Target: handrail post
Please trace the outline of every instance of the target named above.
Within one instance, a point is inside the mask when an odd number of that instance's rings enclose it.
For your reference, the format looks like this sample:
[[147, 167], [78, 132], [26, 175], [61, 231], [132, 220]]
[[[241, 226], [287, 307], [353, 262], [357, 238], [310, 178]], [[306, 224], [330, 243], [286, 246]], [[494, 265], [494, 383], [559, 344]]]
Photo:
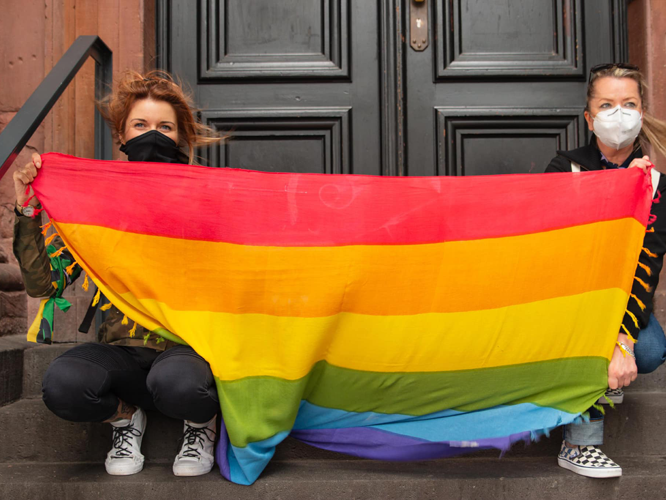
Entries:
[[[98, 36], [79, 36], [24, 104], [0, 135], [0, 178], [2, 178], [35, 131], [90, 55], [96, 62], [96, 99], [100, 101], [112, 85], [112, 52]], [[112, 143], [110, 130], [102, 118], [98, 110], [96, 110], [95, 125], [95, 157], [99, 159], [112, 159]]]
[[[110, 92], [112, 84], [112, 55], [110, 50], [102, 43], [98, 45], [93, 45], [93, 50], [92, 55], [96, 62], [95, 67], [95, 98], [98, 103], [102, 101], [106, 95]], [[103, 118], [97, 106], [95, 108], [95, 138], [94, 149], [95, 159], [108, 160], [112, 160], [112, 138], [111, 131], [107, 123]]]

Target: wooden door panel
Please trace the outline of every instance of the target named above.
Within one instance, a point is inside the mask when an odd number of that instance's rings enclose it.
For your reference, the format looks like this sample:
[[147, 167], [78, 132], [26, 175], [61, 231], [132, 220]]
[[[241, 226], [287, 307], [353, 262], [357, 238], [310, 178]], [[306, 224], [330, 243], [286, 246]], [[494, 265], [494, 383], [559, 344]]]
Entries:
[[203, 109], [202, 118], [204, 122], [232, 136], [230, 142], [202, 151], [204, 163], [214, 166], [273, 171], [380, 174], [382, 167], [382, 129], [386, 114], [381, 111], [383, 90], [380, 54], [380, 14], [384, 1], [330, 0], [251, 0], [199, 0], [197, 9], [191, 0], [160, 1], [162, 42], [163, 49], [161, 57], [169, 70], [184, 80], [192, 89], [196, 103]]
[[440, 139], [437, 148], [438, 164], [437, 175], [484, 175], [514, 173], [541, 173], [557, 149], [573, 149], [583, 138], [584, 118], [579, 108], [545, 109], [528, 110], [517, 108], [494, 109], [490, 111], [437, 107], [437, 134]]
[[410, 47], [409, 0], [198, 0], [158, 0], [161, 66], [177, 74], [193, 89], [195, 101], [204, 109], [203, 120], [220, 130], [234, 132], [232, 141], [203, 153], [212, 165], [271, 171], [411, 175], [472, 175], [541, 171], [557, 149], [571, 149], [584, 144], [588, 136], [583, 117], [588, 68], [602, 62], [626, 60], [626, 0], [534, 0], [427, 0], [430, 44], [421, 52]]
[[626, 56], [624, 37], [624, 3], [620, 0], [600, 0], [596, 2], [583, 2], [579, 0], [541, 0], [530, 2], [507, 0], [488, 2], [480, 0], [425, 0], [430, 2], [431, 37], [434, 41], [426, 50], [418, 52], [406, 46], [406, 170], [409, 175], [476, 175], [506, 173], [542, 172], [558, 149], [572, 149], [584, 144], [588, 135], [583, 116], [589, 67], [598, 63], [624, 60]]
[[228, 141], [210, 149], [210, 164], [271, 172], [297, 172], [339, 174], [351, 172], [350, 152], [349, 147], [351, 143], [349, 108], [325, 108], [301, 109], [295, 110], [285, 110], [245, 109], [241, 111], [227, 110], [219, 110], [202, 113], [203, 122], [221, 131], [232, 130], [232, 136]]
[[350, 34], [348, 0], [323, 0], [314, 2], [301, 0], [262, 1], [226, 0], [200, 0], [199, 30], [201, 34], [200, 64], [201, 70], [199, 77], [201, 81], [218, 81], [231, 78], [238, 79], [300, 79], [309, 80], [337, 78], [349, 79], [349, 43]]
[[437, 34], [436, 55], [436, 76], [438, 80], [458, 77], [484, 79], [492, 76], [525, 79], [540, 75], [561, 76], [581, 76], [584, 65], [583, 27], [581, 0], [541, 0], [535, 1], [495, 0], [491, 2], [484, 0], [433, 0], [435, 30]]

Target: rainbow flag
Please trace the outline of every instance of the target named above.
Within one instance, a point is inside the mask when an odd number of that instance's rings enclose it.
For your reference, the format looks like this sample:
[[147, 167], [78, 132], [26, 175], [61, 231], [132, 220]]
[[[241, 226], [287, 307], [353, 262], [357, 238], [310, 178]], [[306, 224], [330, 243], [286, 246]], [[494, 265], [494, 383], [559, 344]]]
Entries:
[[89, 160], [47, 153], [34, 189], [70, 252], [101, 290], [129, 318], [167, 338], [189, 344], [209, 362], [216, 380], [224, 424], [216, 454], [222, 474], [234, 483], [253, 484], [271, 458], [277, 444], [290, 434], [314, 446], [374, 459], [405, 460], [441, 457], [483, 448], [507, 449], [511, 444], [575, 420], [604, 393], [607, 383], [607, 368], [629, 296], [651, 204], [651, 178], [638, 169], [594, 173], [457, 177], [386, 178], [369, 176], [269, 173], [181, 165]]

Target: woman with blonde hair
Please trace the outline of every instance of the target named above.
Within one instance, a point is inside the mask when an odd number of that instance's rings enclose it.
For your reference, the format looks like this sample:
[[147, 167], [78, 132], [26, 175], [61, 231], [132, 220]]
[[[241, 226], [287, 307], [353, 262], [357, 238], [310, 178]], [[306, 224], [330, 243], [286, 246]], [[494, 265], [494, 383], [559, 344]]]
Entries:
[[[547, 167], [546, 172], [579, 172], [623, 168], [640, 168], [645, 170], [652, 166], [648, 152], [666, 154], [666, 124], [647, 113], [646, 86], [643, 76], [637, 67], [627, 64], [613, 63], [596, 66], [591, 69], [587, 92], [587, 104], [584, 115], [589, 129], [594, 134], [589, 145], [570, 151], [560, 151]], [[608, 400], [621, 404], [624, 395], [622, 389], [635, 380], [638, 373], [649, 373], [657, 369], [666, 359], [666, 338], [663, 330], [652, 313], [654, 292], [657, 286], [666, 248], [666, 200], [662, 196], [666, 191], [666, 177], [651, 169], [654, 202], [627, 309], [618, 333], [617, 341], [608, 370], [608, 392], [597, 403], [605, 404]], [[559, 466], [589, 477], [614, 477], [622, 475], [622, 469], [598, 448], [603, 442], [603, 414], [594, 407], [589, 409], [590, 421], [567, 425], [558, 459]]]
[[[80, 344], [55, 359], [46, 371], [43, 381], [43, 399], [47, 407], [60, 418], [77, 422], [109, 422], [113, 429], [113, 443], [105, 462], [107, 473], [115, 475], [129, 475], [143, 470], [144, 458], [140, 449], [146, 426], [146, 410], [158, 410], [170, 417], [184, 420], [184, 440], [173, 466], [174, 475], [193, 476], [208, 473], [214, 464], [213, 449], [219, 405], [214, 379], [208, 363], [190, 347], [171, 343], [130, 323], [118, 309], [106, 303], [107, 316], [99, 331], [100, 343]], [[152, 71], [144, 75], [136, 72], [125, 73], [108, 99], [100, 105], [128, 161], [195, 164], [195, 147], [219, 142], [221, 138], [215, 131], [197, 121], [191, 99], [167, 72]], [[66, 286], [71, 286], [82, 271], [77, 265], [65, 273], [63, 265], [50, 265], [64, 243], [56, 237], [51, 244], [57, 252], [47, 252], [39, 218], [33, 217], [40, 207], [37, 199], [26, 192], [41, 169], [41, 157], [35, 153], [31, 163], [17, 169], [13, 176], [17, 198], [14, 237], [14, 251], [19, 263], [28, 294], [33, 297], [59, 297]], [[64, 262], [74, 263], [74, 259], [65, 248], [57, 258]], [[46, 328], [50, 338], [50, 326], [42, 320], [42, 328]]]

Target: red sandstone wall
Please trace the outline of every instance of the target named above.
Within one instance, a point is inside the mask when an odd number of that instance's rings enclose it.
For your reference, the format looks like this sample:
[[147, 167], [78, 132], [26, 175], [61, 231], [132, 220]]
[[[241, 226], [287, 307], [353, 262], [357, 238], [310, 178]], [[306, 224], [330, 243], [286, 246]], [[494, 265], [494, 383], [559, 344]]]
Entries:
[[[155, 0], [1, 0], [0, 8], [0, 131], [4, 128], [38, 85], [79, 35], [99, 35], [113, 52], [114, 75], [125, 69], [145, 70], [154, 67], [155, 45]], [[11, 169], [0, 182], [0, 263], [4, 252], [13, 261], [11, 251], [14, 193], [11, 175], [15, 165], [26, 164], [33, 152], [56, 151], [90, 158], [94, 152], [93, 120], [94, 114], [94, 63], [91, 59], [82, 69], [26, 146]], [[58, 318], [55, 327], [60, 340], [77, 340], [76, 328], [91, 299], [79, 288], [69, 294], [73, 312]], [[29, 299], [27, 318], [33, 318], [39, 301]], [[78, 334], [79, 342], [91, 338]]]
[[[629, 61], [639, 66], [647, 78], [649, 88], [647, 98], [648, 109], [654, 115], [662, 119], [666, 119], [666, 4], [663, 0], [633, 0], [628, 7], [629, 55]], [[661, 171], [666, 172], [666, 159], [655, 156], [654, 161]]]
[[[639, 66], [647, 78], [649, 89], [646, 101], [650, 112], [661, 120], [666, 118], [666, 2], [662, 0], [633, 0], [628, 7], [629, 61]], [[655, 314], [661, 325], [666, 325], [666, 269], [661, 274], [660, 284], [655, 295]], [[652, 160], [660, 171], [666, 173], [666, 159], [658, 155], [652, 155]]]

